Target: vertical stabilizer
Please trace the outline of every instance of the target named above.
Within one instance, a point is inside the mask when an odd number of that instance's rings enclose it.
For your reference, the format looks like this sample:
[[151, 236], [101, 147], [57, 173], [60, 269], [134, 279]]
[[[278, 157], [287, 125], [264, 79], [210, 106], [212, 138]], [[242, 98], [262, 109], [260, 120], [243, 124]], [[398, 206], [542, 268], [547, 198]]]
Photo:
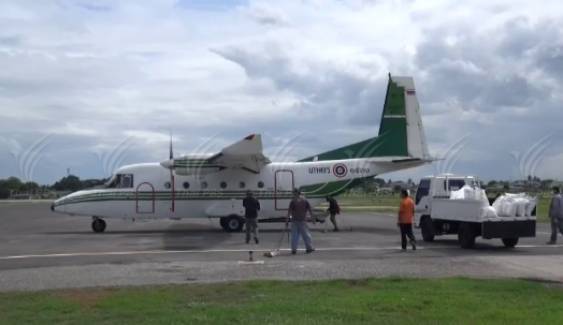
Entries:
[[[421, 117], [420, 108], [415, 87], [413, 77], [390, 77], [390, 84], [394, 84], [400, 91], [399, 97], [403, 98], [401, 103], [404, 108], [404, 112], [406, 124], [406, 141], [408, 155], [409, 157], [425, 159], [430, 159], [429, 153]], [[380, 135], [385, 126], [385, 118], [384, 116], [380, 130]]]
[[301, 161], [326, 160], [336, 160], [360, 158], [388, 157], [426, 160], [430, 159], [423, 128], [419, 105], [414, 84], [413, 77], [394, 77], [390, 74], [381, 119], [378, 136], [356, 143], [323, 153], [300, 160]]

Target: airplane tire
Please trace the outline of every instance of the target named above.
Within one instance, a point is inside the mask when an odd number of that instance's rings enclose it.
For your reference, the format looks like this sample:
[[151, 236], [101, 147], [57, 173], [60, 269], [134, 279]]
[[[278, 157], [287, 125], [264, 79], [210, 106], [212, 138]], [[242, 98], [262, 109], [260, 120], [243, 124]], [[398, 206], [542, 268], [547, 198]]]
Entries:
[[434, 241], [435, 234], [434, 233], [434, 228], [433, 223], [431, 217], [427, 216], [424, 216], [420, 224], [422, 237], [425, 242], [430, 242]]
[[458, 241], [461, 247], [461, 248], [468, 249], [473, 248], [475, 244], [476, 235], [471, 224], [467, 223], [461, 223], [459, 228], [458, 237]]
[[510, 248], [514, 248], [517, 244], [519, 240], [519, 238], [515, 237], [517, 238], [502, 238], [502, 241], [505, 247]]
[[228, 232], [238, 232], [242, 231], [244, 224], [244, 219], [236, 215], [232, 215], [230, 216], [225, 218], [221, 218], [221, 224], [224, 229]]
[[106, 222], [102, 219], [97, 218], [93, 220], [92, 225], [92, 230], [97, 233], [101, 233], [105, 231], [106, 227]]

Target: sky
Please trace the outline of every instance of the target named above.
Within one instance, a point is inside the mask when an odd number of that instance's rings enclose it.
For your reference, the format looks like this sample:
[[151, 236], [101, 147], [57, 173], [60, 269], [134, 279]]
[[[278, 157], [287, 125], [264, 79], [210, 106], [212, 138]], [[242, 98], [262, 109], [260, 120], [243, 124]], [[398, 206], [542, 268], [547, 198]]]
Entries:
[[140, 162], [162, 161], [168, 158], [168, 144], [171, 133], [176, 155], [215, 151], [252, 133], [261, 133], [266, 155], [276, 161], [292, 161], [377, 135], [388, 73], [414, 77], [431, 155], [442, 160], [416, 169], [381, 176], [385, 178], [408, 179], [443, 172], [477, 175], [485, 180], [537, 177], [563, 179], [563, 3], [559, 1], [470, 1], [459, 3], [451, 1], [319, 0], [304, 1], [188, 0], [132, 1], [0, 0], [0, 178], [15, 176], [47, 185], [70, 173], [83, 178], [104, 178], [121, 165]]

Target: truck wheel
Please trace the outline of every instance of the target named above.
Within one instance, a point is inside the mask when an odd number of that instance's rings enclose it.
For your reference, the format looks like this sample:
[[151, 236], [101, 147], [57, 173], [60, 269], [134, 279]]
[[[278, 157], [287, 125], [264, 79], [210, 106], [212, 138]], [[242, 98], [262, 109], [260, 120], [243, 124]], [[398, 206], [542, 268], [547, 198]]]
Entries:
[[476, 235], [471, 224], [466, 223], [462, 223], [459, 227], [458, 236], [458, 240], [461, 247], [465, 249], [469, 249], [474, 247]]
[[424, 241], [427, 242], [431, 242], [433, 241], [435, 236], [433, 223], [431, 217], [427, 216], [422, 219], [421, 224], [421, 233]]
[[221, 218], [220, 223], [224, 230], [228, 232], [239, 232], [243, 229], [244, 223], [244, 219], [236, 215], [232, 215], [224, 218]]
[[510, 248], [512, 248], [516, 246], [519, 240], [519, 238], [502, 238], [502, 241], [505, 247]]
[[227, 217], [221, 217], [220, 219], [220, 223], [221, 227], [225, 230], [227, 230]]

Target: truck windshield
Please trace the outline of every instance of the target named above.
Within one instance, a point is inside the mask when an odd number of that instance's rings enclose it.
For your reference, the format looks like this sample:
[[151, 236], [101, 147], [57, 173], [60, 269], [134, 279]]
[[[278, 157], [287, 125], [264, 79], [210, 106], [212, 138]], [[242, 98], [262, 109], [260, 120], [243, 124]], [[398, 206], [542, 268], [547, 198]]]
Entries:
[[430, 186], [430, 180], [428, 179], [422, 179], [420, 182], [420, 183], [417, 190], [415, 200], [415, 204], [418, 204], [423, 197], [428, 195], [429, 194]]

